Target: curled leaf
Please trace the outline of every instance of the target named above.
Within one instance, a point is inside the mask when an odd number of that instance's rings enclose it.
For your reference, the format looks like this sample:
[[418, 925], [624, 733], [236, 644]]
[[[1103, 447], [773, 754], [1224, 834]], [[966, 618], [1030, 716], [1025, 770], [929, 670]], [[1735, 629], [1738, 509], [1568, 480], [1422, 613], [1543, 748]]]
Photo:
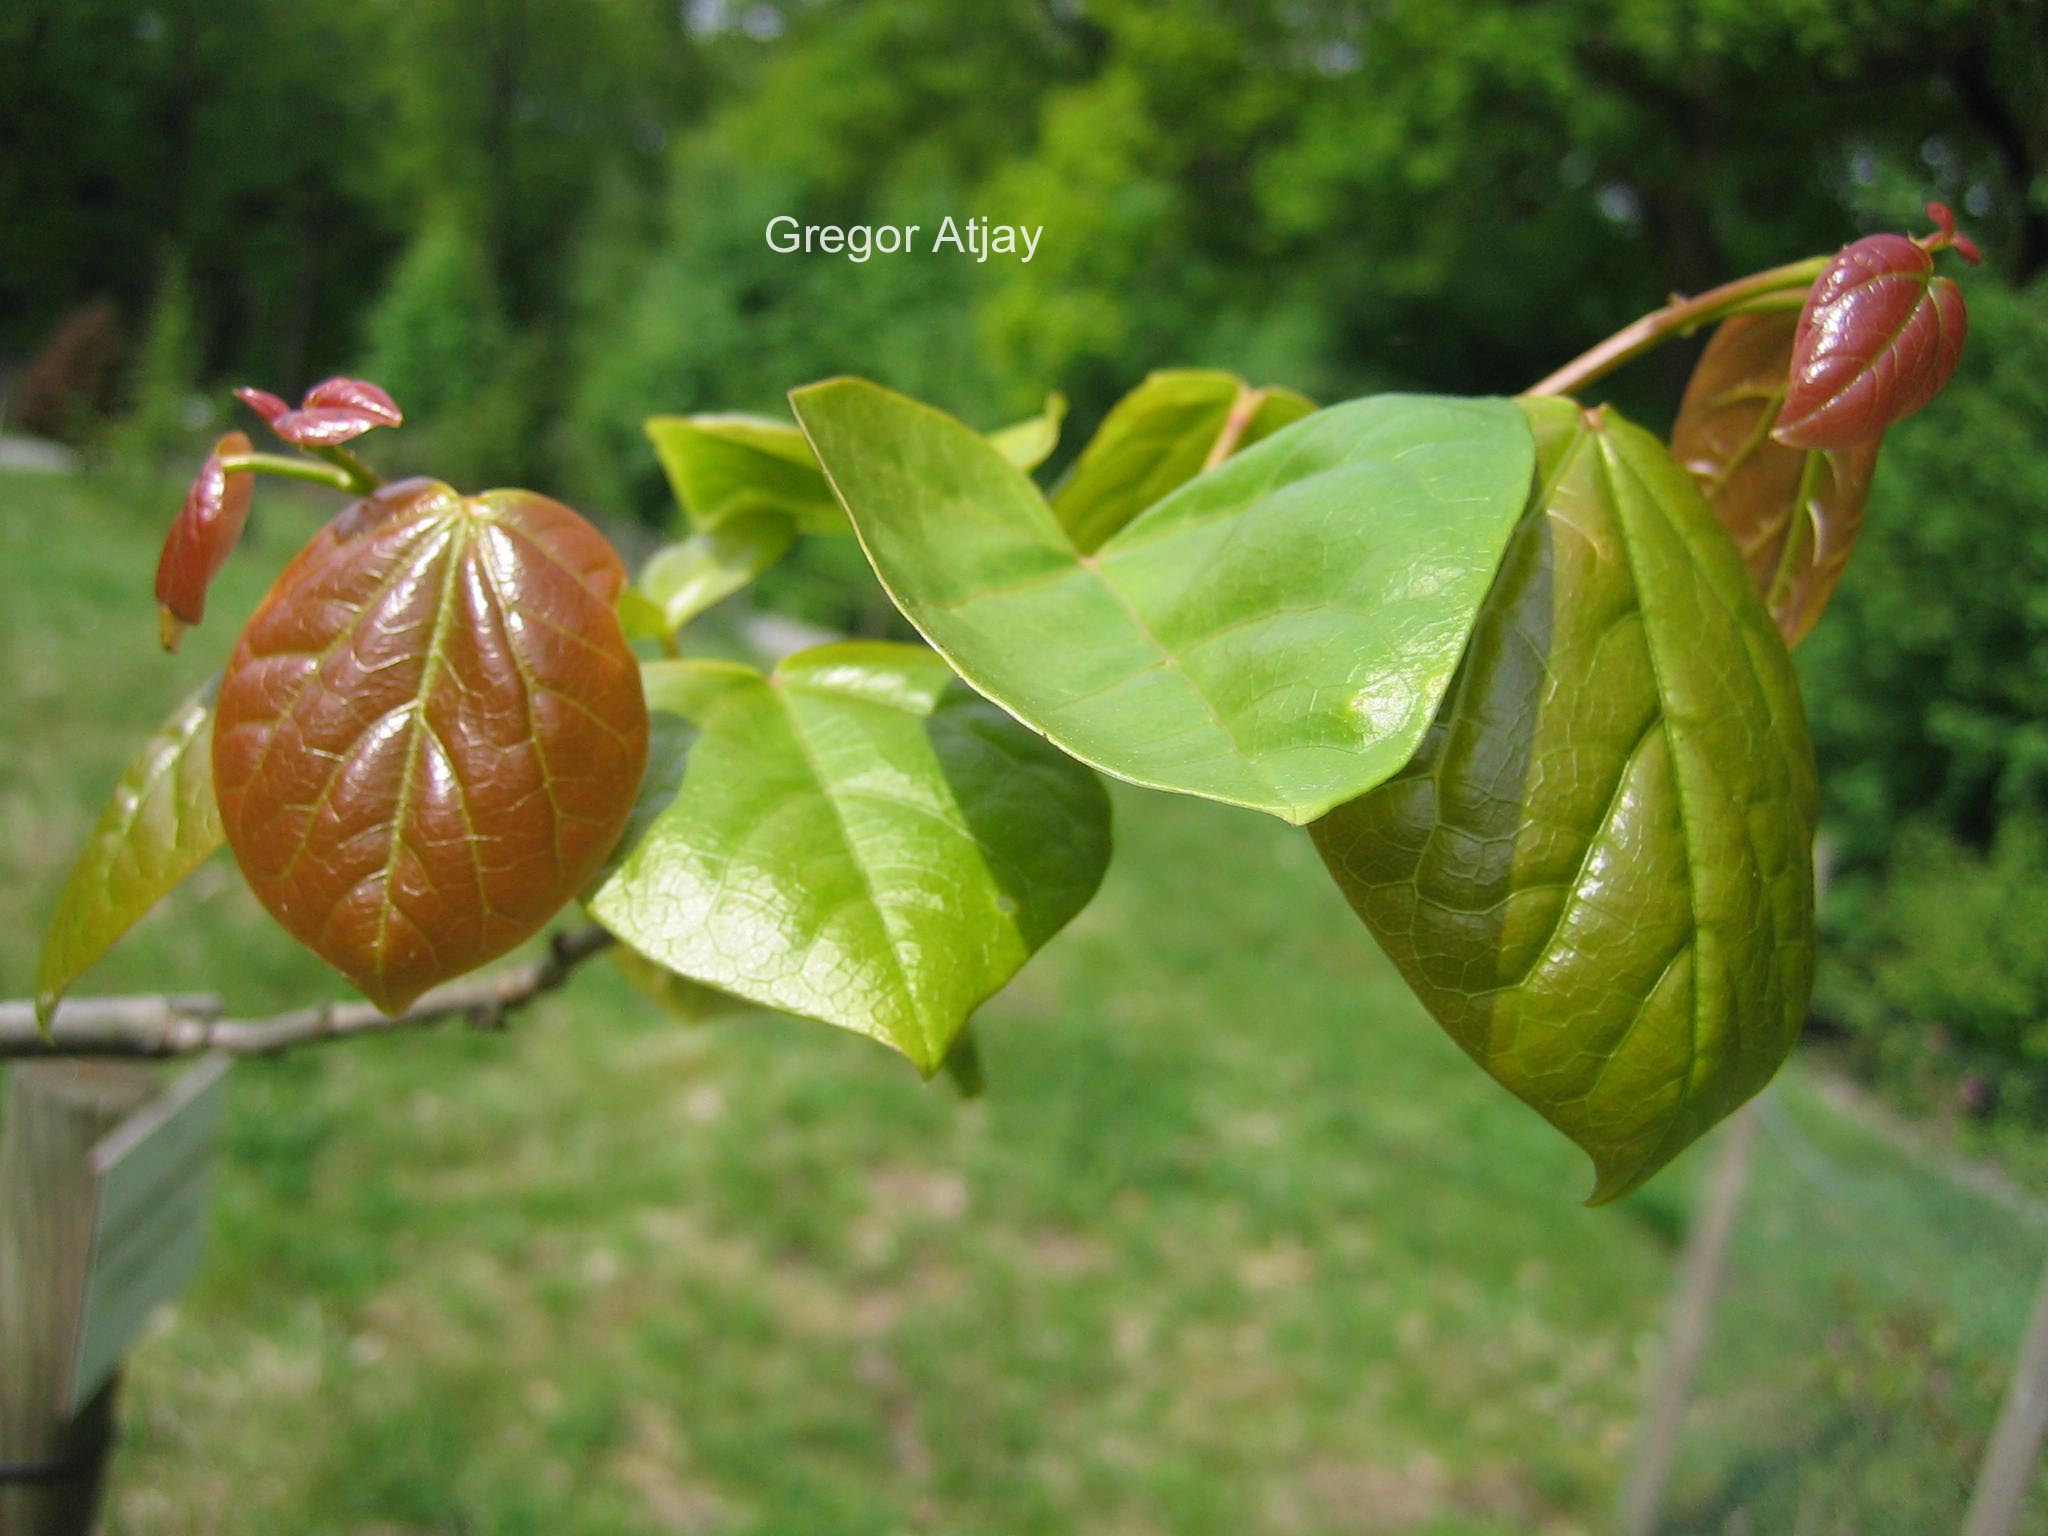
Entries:
[[279, 438], [300, 447], [336, 447], [379, 427], [401, 426], [403, 415], [385, 390], [367, 381], [338, 377], [323, 381], [307, 391], [297, 409], [291, 409], [275, 395], [248, 387], [235, 390], [236, 396], [258, 413]]
[[1930, 252], [1945, 249], [1954, 249], [1960, 257], [1973, 267], [1981, 263], [1981, 252], [1974, 240], [1958, 231], [1952, 211], [1946, 204], [1937, 201], [1926, 204], [1926, 214], [1938, 226], [1935, 234], [1920, 241]]
[[1877, 439], [1886, 428], [1923, 408], [1952, 376], [1964, 344], [1968, 320], [1961, 291], [1951, 279], [1934, 275], [1934, 258], [1927, 246], [1899, 234], [1877, 234], [1855, 241], [1836, 256], [1810, 290], [1797, 322], [1786, 398], [1773, 437], [1792, 448], [1843, 448]]
[[346, 410], [355, 412], [371, 426], [398, 427], [403, 423], [402, 413], [387, 392], [372, 382], [344, 377], [335, 377], [315, 385], [307, 391], [302, 400], [302, 409]]
[[223, 435], [203, 463], [165, 540], [155, 578], [155, 595], [159, 604], [161, 641], [166, 650], [175, 649], [183, 629], [202, 622], [207, 590], [237, 543], [245, 523], [253, 490], [253, 477], [246, 473], [228, 473], [222, 466], [223, 457], [250, 453], [250, 440], [239, 431]]
[[1814, 625], [1836, 587], [1860, 530], [1881, 440], [1875, 438], [1835, 450], [1789, 447], [1772, 436], [1786, 394], [1796, 321], [1790, 314], [1735, 316], [1717, 328], [1692, 375], [1671, 433], [1672, 453], [1694, 479], [1715, 515], [1733, 538], [1788, 645], [1796, 645]]
[[729, 662], [677, 661], [647, 664], [647, 700], [684, 758], [659, 758], [612, 871], [588, 903], [593, 916], [635, 950], [675, 973], [742, 998], [865, 1034], [900, 1051], [928, 1076], [938, 1069], [973, 1009], [999, 988], [1091, 898], [1109, 857], [1109, 803], [1097, 777], [963, 687], [942, 659], [922, 646], [854, 641], [814, 648], [785, 659], [770, 676]]
[[161, 898], [182, 881], [221, 845], [222, 831], [214, 799], [209, 746], [215, 684], [209, 683], [190, 697], [145, 741], [117, 783], [61, 893], [38, 961], [35, 1002], [39, 1018], [47, 1025], [61, 994]]
[[1815, 770], [1789, 658], [1730, 547], [1687, 477], [1653, 438], [1617, 418], [1552, 399], [1525, 402], [1537, 443], [1536, 491], [1503, 559], [1449, 693], [1415, 758], [1388, 782], [1315, 824], [1311, 835], [1343, 893], [1442, 1027], [1486, 1071], [1581, 1146], [1595, 1161], [1595, 1202], [1624, 1195], [1758, 1090], [1784, 1060], [1805, 1017], [1815, 952], [1810, 844], [1818, 805]]
[[694, 531], [711, 531], [732, 517], [762, 513], [782, 514], [802, 533], [845, 533], [846, 524], [800, 431], [792, 424], [761, 416], [733, 413], [651, 417], [644, 426], [673, 492]]
[[788, 517], [776, 511], [738, 514], [657, 552], [643, 569], [636, 588], [657, 608], [661, 616], [661, 635], [672, 635], [689, 622], [750, 583], [789, 552], [797, 530]]
[[272, 393], [251, 387], [238, 387], [233, 392], [235, 396], [257, 413], [267, 425], [273, 424], [291, 409], [287, 402]]
[[1057, 446], [1068, 407], [1067, 397], [1056, 391], [1048, 394], [1042, 412], [987, 434], [991, 445], [1026, 472], [1036, 468], [1052, 455]]
[[280, 922], [389, 1011], [523, 942], [592, 878], [622, 831], [640, 781], [649, 736], [636, 665], [613, 610], [625, 572], [598, 532], [565, 506], [523, 491], [465, 497], [433, 481], [388, 486], [340, 515], [288, 565], [242, 634], [221, 686], [213, 743], [215, 777], [225, 834], [252, 889]]

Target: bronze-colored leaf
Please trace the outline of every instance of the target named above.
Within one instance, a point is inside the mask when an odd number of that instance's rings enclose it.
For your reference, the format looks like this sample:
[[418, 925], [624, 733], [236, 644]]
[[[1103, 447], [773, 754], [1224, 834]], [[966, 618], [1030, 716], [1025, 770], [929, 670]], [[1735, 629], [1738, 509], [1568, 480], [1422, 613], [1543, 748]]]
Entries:
[[251, 443], [245, 434], [232, 432], [222, 436], [204, 461], [167, 536], [159, 559], [154, 590], [159, 603], [161, 640], [166, 650], [175, 649], [183, 629], [202, 622], [207, 590], [238, 542], [249, 510], [253, 486], [251, 474], [225, 472], [223, 458], [250, 453]]
[[1798, 644], [1819, 617], [1840, 578], [1861, 526], [1881, 439], [1875, 438], [1833, 451], [1789, 447], [1772, 436], [1787, 393], [1796, 322], [1788, 313], [1733, 317], [1716, 330], [1692, 375], [1671, 434], [1672, 453], [1694, 478], [1710, 507], [1736, 542], [1774, 620], [1789, 645]]
[[296, 411], [274, 394], [254, 388], [238, 388], [235, 395], [259, 415], [279, 438], [297, 446], [314, 449], [339, 446], [379, 427], [398, 427], [404, 416], [386, 390], [369, 381], [336, 376], [308, 389]]
[[256, 894], [287, 929], [343, 972], [384, 1010], [399, 1011], [425, 990], [508, 951], [535, 932], [594, 875], [626, 823], [647, 757], [647, 717], [635, 663], [613, 609], [626, 573], [599, 533], [569, 508], [530, 493], [505, 490], [467, 498], [434, 481], [392, 485], [345, 511], [288, 565], [243, 632], [220, 688], [214, 737], [215, 782], [226, 838]]
[[1964, 345], [1968, 320], [1961, 290], [1951, 279], [1936, 276], [1931, 245], [1896, 234], [1875, 234], [1852, 243], [1834, 258], [1811, 289], [1800, 315], [1789, 365], [1789, 391], [1775, 434], [1782, 443], [1802, 448], [1843, 448], [1876, 440], [1886, 428], [1923, 408], [1953, 375]]

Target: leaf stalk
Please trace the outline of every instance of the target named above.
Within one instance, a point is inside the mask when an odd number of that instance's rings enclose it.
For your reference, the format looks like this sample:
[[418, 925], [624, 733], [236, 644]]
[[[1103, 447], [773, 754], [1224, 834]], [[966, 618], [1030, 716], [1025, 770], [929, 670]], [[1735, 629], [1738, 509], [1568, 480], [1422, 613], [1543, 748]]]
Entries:
[[1688, 298], [1678, 297], [1634, 321], [1524, 391], [1529, 397], [1570, 395], [1672, 339], [1685, 336], [1735, 314], [1797, 307], [1831, 257], [1814, 257], [1752, 274]]

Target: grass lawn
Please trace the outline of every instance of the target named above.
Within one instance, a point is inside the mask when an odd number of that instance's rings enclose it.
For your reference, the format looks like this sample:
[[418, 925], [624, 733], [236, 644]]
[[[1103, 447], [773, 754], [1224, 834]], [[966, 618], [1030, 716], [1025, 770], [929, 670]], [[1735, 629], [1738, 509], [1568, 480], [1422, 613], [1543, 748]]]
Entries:
[[[109, 1512], [113, 1533], [547, 1533], [1062, 1533], [1590, 1533], [1606, 1520], [1700, 1157], [1690, 1155], [1627, 1203], [1588, 1212], [1585, 1159], [1471, 1068], [1422, 1015], [1328, 885], [1305, 839], [1276, 822], [1183, 799], [1119, 791], [1116, 862], [1100, 898], [979, 1020], [989, 1093], [969, 1103], [865, 1040], [766, 1016], [691, 1027], [660, 1014], [603, 963], [493, 1037], [455, 1030], [358, 1043], [237, 1068], [212, 1242], [203, 1277], [133, 1358]], [[1796, 1069], [1774, 1093], [1732, 1276], [1672, 1492], [1672, 1532], [1916, 1532], [1954, 1528], [2048, 1233], [1837, 1109]], [[271, 494], [184, 654], [158, 655], [148, 577], [174, 495], [130, 506], [103, 484], [0, 475], [0, 851], [0, 994], [26, 993], [40, 929], [72, 853], [135, 740], [222, 657], [255, 594], [313, 524], [313, 504]], [[268, 923], [220, 857], [93, 974], [87, 989], [219, 990], [242, 1012], [338, 993], [342, 986]]]

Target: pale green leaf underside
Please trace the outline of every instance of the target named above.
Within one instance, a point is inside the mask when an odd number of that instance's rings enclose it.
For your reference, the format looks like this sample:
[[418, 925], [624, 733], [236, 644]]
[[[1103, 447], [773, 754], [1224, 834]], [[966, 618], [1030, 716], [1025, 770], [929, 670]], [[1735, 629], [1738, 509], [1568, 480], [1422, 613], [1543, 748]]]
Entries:
[[1435, 710], [1527, 491], [1533, 451], [1523, 416], [1509, 401], [1387, 396], [1328, 409], [1284, 429], [1153, 504], [1089, 556], [1080, 554], [1038, 488], [953, 417], [861, 380], [838, 380], [794, 392], [792, 402], [883, 584], [902, 611], [974, 687], [1079, 759], [1138, 784], [1204, 796], [1304, 823], [1381, 781], [1408, 760]]
[[1199, 474], [1235, 410], [1248, 407], [1237, 448], [1246, 448], [1315, 411], [1312, 401], [1278, 387], [1254, 391], [1242, 378], [1225, 371], [1188, 369], [1155, 371], [1114, 406], [1095, 435], [1050, 497], [1051, 505], [1079, 552], [1092, 552], [1138, 514]]
[[1035, 469], [1053, 454], [1057, 447], [1068, 404], [1065, 396], [1057, 391], [1049, 394], [1041, 412], [988, 434], [988, 441], [1006, 458], [1026, 472]]
[[845, 523], [800, 432], [788, 423], [746, 414], [655, 416], [644, 426], [673, 492], [695, 531], [711, 530], [737, 515], [767, 512], [784, 514], [801, 533], [843, 533]]
[[[843, 534], [848, 531], [844, 515], [824, 480], [802, 431], [788, 422], [739, 412], [688, 416], [655, 416], [644, 426], [673, 492], [694, 531], [711, 532], [738, 518], [767, 512], [788, 518], [797, 534]], [[1024, 472], [1036, 467], [1055, 450], [1067, 406], [1065, 397], [1055, 391], [1038, 414], [991, 433], [987, 441]]]
[[697, 532], [655, 553], [643, 569], [635, 586], [661, 613], [666, 633], [672, 634], [703, 613], [742, 589], [781, 559], [795, 541], [796, 529], [791, 517], [779, 512], [752, 512], [733, 515], [709, 529]]
[[613, 945], [608, 952], [615, 967], [633, 987], [671, 1017], [685, 1024], [705, 1024], [755, 1013], [757, 1005], [723, 991], [680, 975], [625, 945]]
[[1596, 427], [1569, 401], [1529, 401], [1543, 490], [1517, 528], [1459, 674], [1423, 746], [1400, 776], [1316, 824], [1313, 837], [1341, 888], [1437, 1019], [1485, 1069], [1583, 1147], [1595, 1161], [1597, 1202], [1628, 1192], [1761, 1087], [1783, 1061], [1803, 1021], [1815, 958], [1810, 853], [1817, 801], [1814, 765], [1788, 655], [1734, 550], [1687, 477], [1654, 439], [1610, 415]]
[[758, 1003], [869, 1035], [899, 1050], [927, 1074], [937, 1069], [966, 1018], [1084, 905], [1098, 884], [1109, 853], [1108, 801], [1098, 780], [957, 683], [944, 661], [921, 647], [863, 641], [819, 647], [785, 660], [770, 677], [731, 663], [651, 662], [645, 670], [650, 709], [683, 719], [696, 732], [672, 795], [656, 809], [589, 904], [595, 917], [634, 949], [685, 977]]
[[36, 984], [37, 1015], [46, 1022], [62, 993], [163, 896], [181, 882], [223, 843], [223, 834], [214, 795], [210, 751], [215, 683], [209, 683], [190, 697], [149, 737], [126, 768], [61, 892], [39, 959]]
[[652, 640], [666, 641], [672, 638], [672, 630], [662, 609], [635, 586], [621, 588], [616, 604], [616, 611], [626, 638], [630, 641]]

